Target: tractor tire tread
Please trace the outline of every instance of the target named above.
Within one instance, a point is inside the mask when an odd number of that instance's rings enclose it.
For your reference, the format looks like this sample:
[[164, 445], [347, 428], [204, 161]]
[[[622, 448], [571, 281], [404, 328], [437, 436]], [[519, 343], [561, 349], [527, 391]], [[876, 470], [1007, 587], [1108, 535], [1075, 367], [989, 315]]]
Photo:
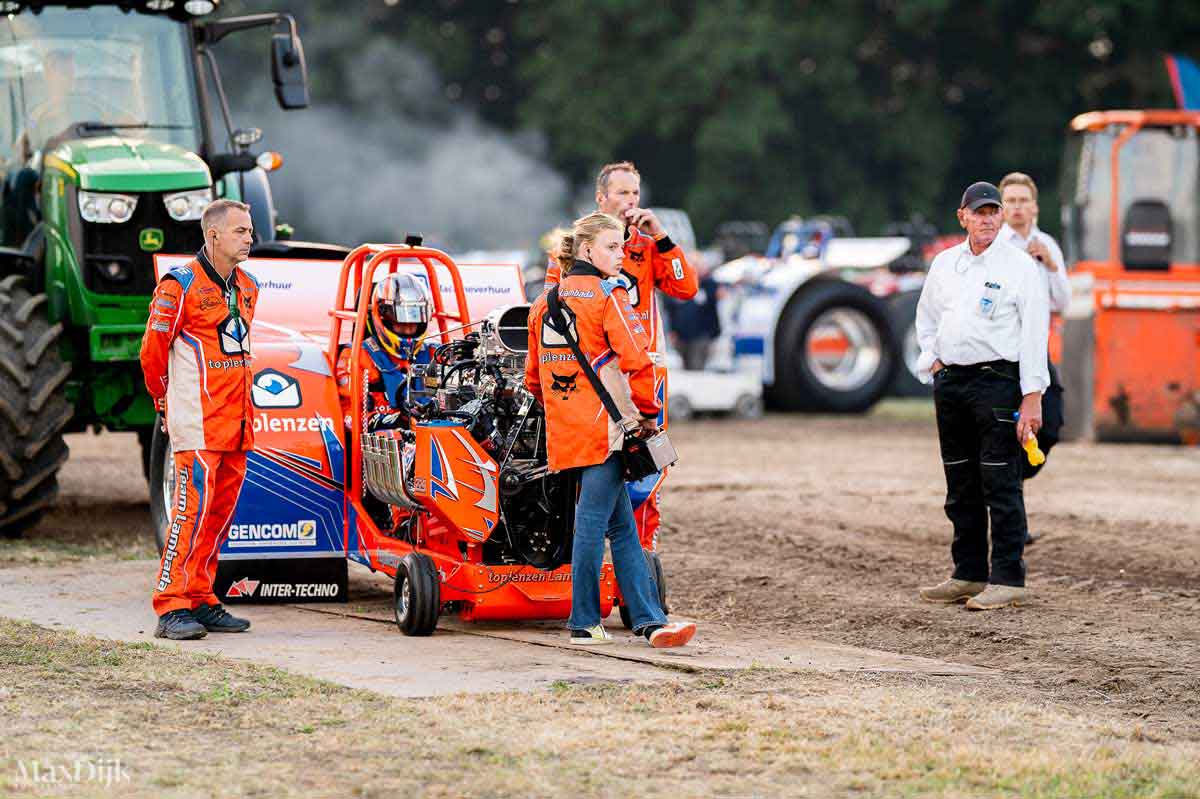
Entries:
[[58, 339], [63, 329], [62, 323], [56, 323], [38, 335], [37, 339], [28, 348], [26, 354], [26, 362], [28, 366], [35, 366], [42, 356], [47, 348]]
[[67, 400], [63, 390], [72, 368], [62, 359], [57, 345], [64, 331], [61, 324], [51, 324], [45, 317], [47, 302], [46, 294], [29, 292], [27, 278], [12, 274], [0, 282], [0, 437], [0, 536], [12, 538], [35, 526], [57, 497], [59, 472], [70, 455], [63, 433], [73, 414], [73, 408]]

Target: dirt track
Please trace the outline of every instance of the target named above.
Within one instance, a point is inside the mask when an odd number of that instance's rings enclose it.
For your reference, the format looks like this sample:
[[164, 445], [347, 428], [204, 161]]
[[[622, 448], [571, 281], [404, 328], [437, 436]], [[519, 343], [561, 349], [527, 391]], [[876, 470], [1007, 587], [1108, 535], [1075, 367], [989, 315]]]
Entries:
[[[1047, 470], [1026, 488], [1031, 528], [1044, 537], [1026, 552], [1033, 602], [1024, 609], [981, 614], [923, 603], [916, 598], [916, 587], [943, 578], [949, 570], [949, 525], [941, 511], [943, 484], [931, 414], [924, 406], [905, 406], [865, 418], [770, 417], [753, 423], [716, 420], [677, 425], [672, 432], [683, 460], [665, 489], [662, 550], [675, 613], [765, 630], [1003, 669], [1019, 692], [1030, 697], [1100, 707], [1143, 722], [1147, 733], [1200, 739], [1200, 532], [1194, 488], [1200, 483], [1200, 454], [1194, 450], [1068, 443], [1055, 450]], [[63, 475], [63, 505], [29, 541], [0, 549], [0, 565], [45, 560], [47, 550], [65, 556], [96, 550], [130, 558], [151, 552], [145, 515], [146, 492], [133, 436], [71, 436], [72, 458]]]
[[920, 602], [915, 589], [948, 575], [950, 527], [942, 511], [944, 485], [931, 415], [917, 419], [825, 419], [773, 417], [753, 425], [706, 422], [677, 430], [684, 465], [673, 475], [665, 495], [667, 527], [661, 548], [678, 610], [705, 618], [742, 619], [755, 626], [796, 627], [827, 640], [1005, 669], [1028, 693], [1090, 705], [1105, 705], [1143, 719], [1147, 727], [1200, 738], [1200, 528], [1196, 487], [1200, 482], [1200, 454], [1194, 449], [1064, 443], [1054, 451], [1047, 468], [1025, 490], [1031, 530], [1044, 536], [1025, 553], [1033, 602], [1024, 609], [979, 613]]

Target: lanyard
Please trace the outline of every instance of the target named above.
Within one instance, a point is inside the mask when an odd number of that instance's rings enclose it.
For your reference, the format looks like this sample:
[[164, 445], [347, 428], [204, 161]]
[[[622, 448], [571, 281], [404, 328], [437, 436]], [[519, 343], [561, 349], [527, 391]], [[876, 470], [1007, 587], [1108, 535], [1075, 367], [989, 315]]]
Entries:
[[232, 273], [228, 280], [228, 308], [234, 329], [237, 330], [239, 337], [239, 349], [244, 354], [246, 353], [243, 329], [238, 306], [238, 290], [235, 277]]

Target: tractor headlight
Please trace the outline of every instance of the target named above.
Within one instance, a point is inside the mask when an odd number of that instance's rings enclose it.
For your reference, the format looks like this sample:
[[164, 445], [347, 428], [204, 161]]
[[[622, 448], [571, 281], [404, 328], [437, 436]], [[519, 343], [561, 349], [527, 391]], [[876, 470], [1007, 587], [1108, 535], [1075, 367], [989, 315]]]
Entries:
[[78, 195], [78, 203], [81, 215], [85, 221], [93, 223], [105, 223], [120, 224], [130, 221], [137, 205], [138, 199], [136, 195], [114, 194], [85, 191], [80, 191]]
[[216, 3], [212, 0], [187, 0], [184, 4], [184, 8], [186, 12], [195, 16], [200, 16], [210, 13], [215, 10]]
[[213, 201], [213, 193], [211, 188], [205, 188], [196, 190], [167, 194], [163, 198], [169, 215], [176, 221], [192, 221], [199, 220], [206, 206]]

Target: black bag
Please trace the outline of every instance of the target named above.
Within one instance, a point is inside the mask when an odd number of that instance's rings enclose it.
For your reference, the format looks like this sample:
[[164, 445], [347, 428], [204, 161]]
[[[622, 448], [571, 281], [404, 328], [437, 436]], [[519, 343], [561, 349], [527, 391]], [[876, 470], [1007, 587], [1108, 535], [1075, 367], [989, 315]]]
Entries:
[[[661, 431], [645, 439], [626, 429], [621, 454], [624, 479], [632, 482], [659, 472], [677, 461], [677, 454], [665, 431]], [[588, 380], [610, 416], [618, 426], [622, 426], [623, 418], [611, 396], [580, 349], [579, 342], [570, 332], [570, 322], [563, 311], [563, 305], [558, 296], [558, 286], [554, 285], [547, 293], [547, 302], [550, 313], [549, 325], [566, 340]]]

